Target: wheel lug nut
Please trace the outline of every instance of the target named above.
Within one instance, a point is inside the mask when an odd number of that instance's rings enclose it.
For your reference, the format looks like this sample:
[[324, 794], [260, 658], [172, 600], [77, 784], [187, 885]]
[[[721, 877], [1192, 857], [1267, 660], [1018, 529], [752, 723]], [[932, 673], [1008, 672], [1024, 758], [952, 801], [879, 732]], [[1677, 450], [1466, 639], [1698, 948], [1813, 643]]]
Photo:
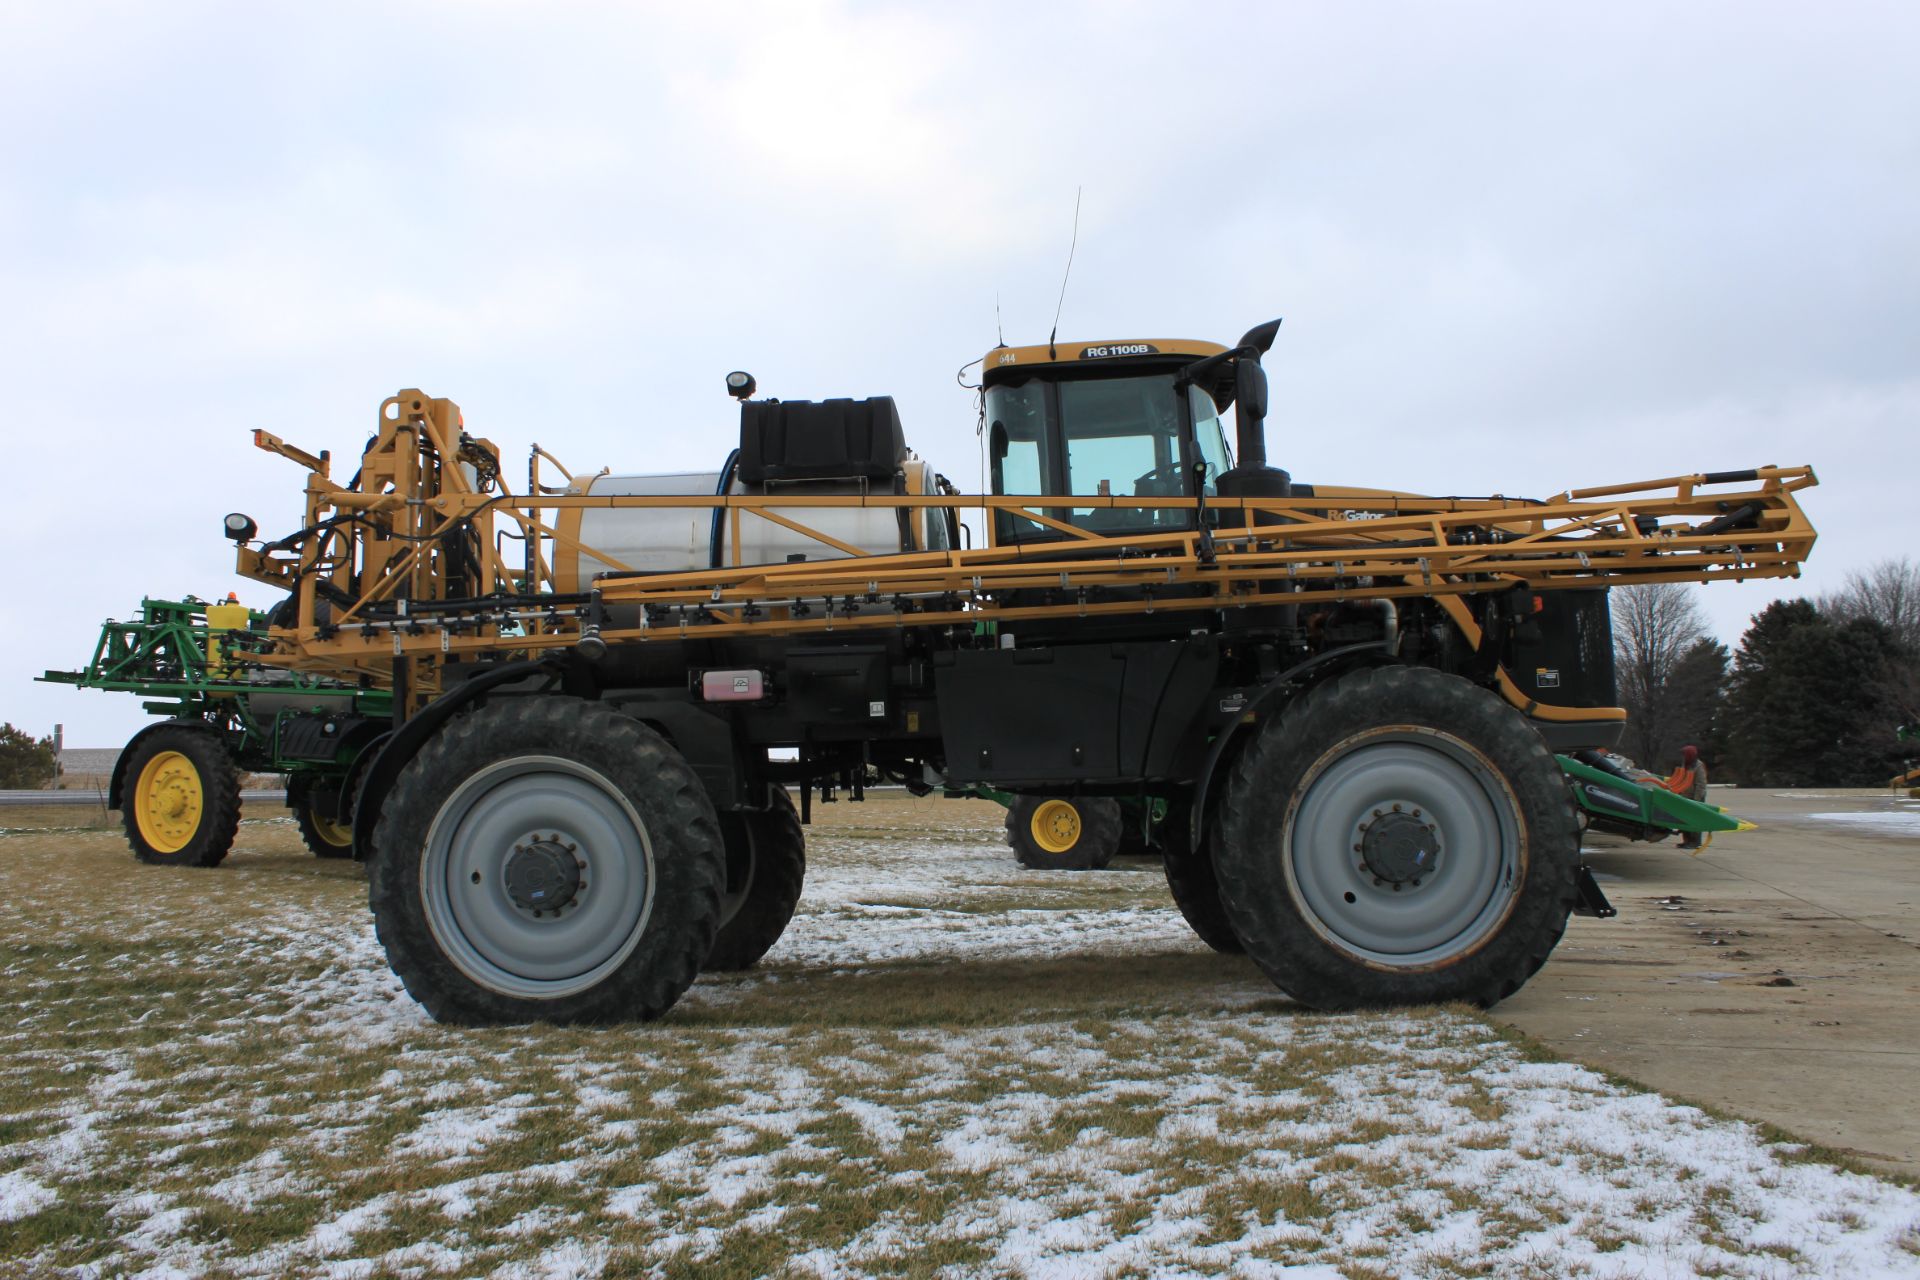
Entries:
[[1398, 803], [1394, 803], [1392, 806], [1392, 810], [1396, 813], [1401, 812], [1402, 806]]

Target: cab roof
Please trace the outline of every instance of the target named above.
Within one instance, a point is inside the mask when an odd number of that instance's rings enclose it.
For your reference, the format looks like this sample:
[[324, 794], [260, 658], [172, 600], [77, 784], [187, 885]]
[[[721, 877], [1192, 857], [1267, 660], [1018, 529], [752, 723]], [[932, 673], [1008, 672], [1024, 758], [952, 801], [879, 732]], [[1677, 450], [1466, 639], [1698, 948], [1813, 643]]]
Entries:
[[995, 347], [983, 357], [983, 376], [989, 378], [999, 370], [1029, 370], [1036, 367], [1096, 364], [1104, 361], [1157, 356], [1176, 356], [1194, 359], [1221, 353], [1227, 349], [1216, 343], [1186, 339], [1132, 339], [1106, 342], [1063, 342], [1015, 347]]

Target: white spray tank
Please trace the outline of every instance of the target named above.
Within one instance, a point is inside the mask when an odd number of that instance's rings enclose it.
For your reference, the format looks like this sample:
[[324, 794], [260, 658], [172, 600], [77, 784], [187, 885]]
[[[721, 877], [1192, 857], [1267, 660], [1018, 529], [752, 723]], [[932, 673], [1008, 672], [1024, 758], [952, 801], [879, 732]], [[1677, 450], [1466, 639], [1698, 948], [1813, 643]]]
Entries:
[[[942, 508], [780, 506], [768, 509], [833, 541], [826, 541], [743, 509], [739, 514], [737, 555], [730, 512], [713, 507], [576, 507], [563, 512], [559, 532], [583, 546], [555, 545], [556, 586], [563, 591], [583, 589], [601, 572], [678, 572], [725, 566], [847, 558], [843, 544], [868, 555], [946, 549], [952, 545], [950, 512]], [[906, 448], [897, 410], [890, 396], [862, 400], [741, 402], [741, 445], [718, 472], [599, 475], [575, 480], [568, 492], [596, 496], [738, 494], [772, 498], [938, 493], [940, 482], [932, 467]]]

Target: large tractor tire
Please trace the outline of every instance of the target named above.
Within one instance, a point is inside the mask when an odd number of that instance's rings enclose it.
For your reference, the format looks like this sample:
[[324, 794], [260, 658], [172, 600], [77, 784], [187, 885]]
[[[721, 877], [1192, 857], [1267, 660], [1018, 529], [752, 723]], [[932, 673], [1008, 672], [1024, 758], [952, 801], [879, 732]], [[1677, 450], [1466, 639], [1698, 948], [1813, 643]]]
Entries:
[[778, 940], [793, 917], [805, 876], [805, 839], [793, 802], [784, 789], [775, 787], [769, 809], [763, 812], [747, 811], [721, 815], [721, 827], [726, 843], [727, 887], [722, 899], [721, 923], [712, 948], [702, 968], [709, 972], [751, 969]]
[[499, 698], [447, 725], [400, 771], [380, 810], [368, 863], [370, 906], [390, 964], [411, 994], [439, 1021], [471, 1025], [541, 1021], [565, 1023], [657, 1018], [689, 987], [714, 943], [727, 867], [715, 813], [693, 769], [659, 734], [599, 703], [559, 696]]
[[1184, 803], [1171, 807], [1160, 828], [1165, 875], [1175, 904], [1198, 938], [1215, 951], [1225, 954], [1243, 954], [1245, 949], [1234, 932], [1221, 900], [1219, 883], [1208, 847], [1192, 849], [1188, 815], [1191, 808]]
[[1223, 954], [1244, 954], [1245, 948], [1235, 933], [1221, 901], [1219, 884], [1210, 858], [1204, 852], [1177, 857], [1169, 856], [1165, 862], [1165, 873], [1174, 902], [1195, 934], [1210, 948]]
[[150, 864], [213, 867], [227, 856], [237, 832], [240, 808], [238, 771], [215, 733], [182, 725], [162, 727], [139, 738], [130, 750], [123, 772], [122, 816], [129, 843], [139, 860]]
[[319, 811], [310, 786], [301, 785], [293, 788], [289, 799], [303, 842], [316, 857], [324, 859], [344, 859], [353, 857], [352, 824], [350, 820], [339, 820], [327, 817]]
[[1120, 843], [1121, 818], [1118, 803], [1112, 799], [1017, 796], [1009, 806], [1005, 821], [1006, 839], [1022, 866], [1038, 870], [1076, 870], [1101, 869], [1109, 865]]
[[1553, 756], [1520, 714], [1492, 694], [1459, 678], [1420, 668], [1396, 667], [1355, 671], [1312, 690], [1263, 727], [1232, 768], [1221, 801], [1213, 861], [1232, 931], [1276, 985], [1302, 1003], [1325, 1009], [1464, 1001], [1488, 1007], [1515, 991], [1541, 966], [1561, 936], [1574, 901], [1578, 839], [1573, 808]]

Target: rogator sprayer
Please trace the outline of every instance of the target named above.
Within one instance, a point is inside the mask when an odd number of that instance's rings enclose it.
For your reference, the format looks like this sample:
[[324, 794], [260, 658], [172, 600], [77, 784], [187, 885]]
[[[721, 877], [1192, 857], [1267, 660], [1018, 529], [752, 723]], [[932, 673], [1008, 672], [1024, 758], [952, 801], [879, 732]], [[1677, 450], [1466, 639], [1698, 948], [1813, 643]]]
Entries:
[[[510, 490], [494, 444], [469, 435], [454, 403], [409, 390], [387, 400], [353, 477], [336, 482], [331, 461], [257, 432], [255, 438], [308, 468], [304, 526], [264, 543], [244, 516], [229, 517], [241, 574], [289, 593], [270, 625], [228, 640], [229, 661], [390, 696], [390, 717], [333, 709], [331, 738], [366, 743], [316, 794], [368, 864], [372, 910], [392, 967], [437, 1018], [464, 1022], [652, 1018], [668, 1008], [704, 968], [752, 965], [789, 922], [804, 876], [803, 818], [815, 788], [890, 779], [913, 790], [989, 790], [1041, 809], [1123, 802], [1164, 857], [1174, 899], [1203, 940], [1249, 954], [1287, 994], [1317, 1007], [1503, 999], [1541, 966], [1573, 910], [1612, 913], [1578, 857], [1583, 824], [1641, 834], [1735, 826], [1711, 807], [1649, 806], [1632, 785], [1573, 759], [1618, 737], [1607, 592], [1614, 585], [1795, 576], [1815, 537], [1795, 494], [1816, 482], [1809, 468], [1766, 467], [1570, 491], [1551, 499], [1437, 497], [1300, 482], [1266, 463], [1264, 355], [1277, 320], [1233, 345], [1160, 340], [993, 349], [979, 388], [993, 492], [961, 496], [908, 449], [892, 400], [758, 401], [746, 374], [727, 379], [739, 403], [740, 446], [710, 473], [572, 478], [535, 445], [523, 490]], [[984, 546], [964, 547], [958, 513], [985, 510]], [[1071, 821], [1053, 809], [1045, 835], [1070, 843]]]

